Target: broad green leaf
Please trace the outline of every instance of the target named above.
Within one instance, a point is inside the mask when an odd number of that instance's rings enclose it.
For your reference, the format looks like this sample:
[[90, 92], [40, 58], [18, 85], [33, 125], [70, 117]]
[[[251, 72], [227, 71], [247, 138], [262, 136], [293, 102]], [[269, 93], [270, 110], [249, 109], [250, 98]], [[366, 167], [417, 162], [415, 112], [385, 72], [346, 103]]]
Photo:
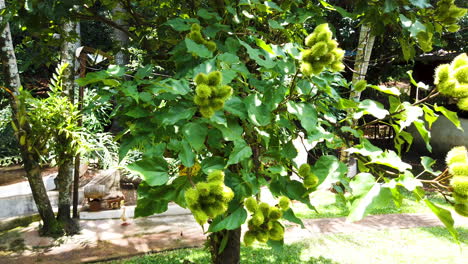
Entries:
[[370, 162], [367, 163], [370, 164], [379, 164], [387, 166], [403, 172], [408, 169], [412, 169], [411, 165], [408, 164], [402, 161], [400, 157], [393, 151], [389, 150], [386, 150], [386, 151], [379, 155], [375, 157], [372, 157]]
[[375, 179], [373, 175], [369, 173], [360, 173], [356, 175], [355, 175], [349, 184], [352, 190], [352, 193], [353, 197], [358, 197], [362, 196], [367, 193], [368, 193], [375, 183]]
[[266, 105], [262, 103], [258, 94], [252, 94], [243, 100], [247, 108], [248, 116], [252, 123], [257, 126], [265, 126], [271, 123], [271, 112]]
[[424, 170], [434, 175], [435, 176], [439, 175], [442, 172], [440, 171], [434, 171], [432, 168], [432, 166], [437, 162], [431, 158], [426, 156], [422, 156], [421, 159], [421, 163], [424, 168]]
[[169, 170], [167, 162], [163, 158], [159, 157], [152, 157], [154, 158], [141, 160], [128, 165], [127, 168], [131, 171], [135, 172], [142, 176], [143, 180], [149, 184], [147, 185], [154, 186], [162, 185], [168, 182], [169, 177], [168, 170]]
[[155, 94], [165, 93], [169, 93], [177, 95], [184, 95], [190, 92], [190, 86], [188, 81], [183, 79], [181, 80], [169, 79], [167, 79], [162, 81], [153, 83], [152, 85], [148, 86], [148, 89]]
[[218, 61], [227, 63], [228, 64], [233, 64], [241, 62], [238, 56], [232, 53], [230, 53], [226, 52], [228, 53], [223, 53], [217, 56]]
[[138, 69], [134, 76], [137, 79], [142, 79], [148, 77], [152, 74], [154, 66], [150, 64]]
[[181, 151], [180, 151], [178, 156], [182, 164], [186, 167], [192, 167], [195, 163], [195, 154], [192, 150], [189, 143], [185, 140], [182, 141]]
[[426, 204], [439, 219], [444, 225], [452, 236], [456, 241], [458, 244], [459, 242], [459, 236], [457, 231], [454, 227], [454, 221], [452, 217], [451, 212], [443, 208], [436, 205], [426, 198], [423, 199]]
[[370, 87], [381, 92], [392, 95], [396, 96], [400, 96], [401, 94], [400, 90], [396, 87], [388, 87], [384, 85], [368, 85], [368, 87]]
[[108, 76], [120, 77], [124, 76], [126, 68], [118, 65], [109, 65], [108, 69], [105, 71], [110, 75]]
[[173, 125], [179, 121], [181, 120], [185, 120], [189, 119], [195, 114], [196, 110], [196, 108], [187, 108], [180, 105], [173, 107], [170, 108], [168, 112], [162, 113], [158, 117], [158, 119], [160, 119], [162, 125], [168, 126], [169, 125]]
[[422, 9], [432, 7], [432, 6], [429, 2], [429, 0], [410, 0], [411, 4], [417, 7]]
[[423, 105], [422, 108], [424, 112], [424, 117], [427, 123], [428, 123], [429, 129], [431, 129], [432, 125], [435, 121], [437, 121], [439, 115], [435, 114], [435, 113], [432, 109], [425, 105]]
[[243, 207], [239, 207], [227, 217], [219, 217], [214, 220], [212, 224], [210, 224], [208, 231], [211, 232], [217, 232], [225, 229], [228, 230], [233, 230], [239, 227], [246, 221], [247, 217], [247, 212]]
[[398, 6], [395, 0], [385, 0], [384, 5], [384, 13], [389, 13], [395, 10]]
[[437, 106], [439, 105], [435, 104], [434, 107], [435, 110], [441, 113], [455, 125], [458, 129], [463, 130], [463, 129], [461, 126], [460, 119], [459, 121], [457, 113], [449, 110], [442, 106]]
[[358, 119], [367, 114], [371, 115], [379, 119], [382, 119], [386, 117], [389, 113], [384, 107], [381, 103], [368, 99], [366, 99], [360, 102], [358, 108], [362, 110], [358, 112], [353, 115], [354, 119]]
[[208, 157], [204, 159], [203, 160], [201, 163], [201, 168], [204, 173], [207, 174], [215, 170], [224, 170], [225, 166], [225, 162], [224, 158], [217, 156], [213, 156], [215, 157]]
[[182, 132], [189, 143], [196, 151], [200, 151], [205, 148], [205, 144], [204, 144], [208, 131], [206, 124], [200, 123], [191, 122], [189, 123], [188, 123], [182, 127]]
[[167, 25], [171, 26], [174, 30], [179, 31], [186, 31], [190, 30], [191, 26], [189, 23], [189, 22], [198, 21], [193, 19], [191, 20], [179, 18], [173, 18], [175, 19], [171, 19], [166, 22], [165, 25]]
[[356, 153], [365, 156], [376, 156], [380, 155], [383, 151], [378, 147], [373, 145], [370, 141], [366, 139], [362, 139], [362, 143], [346, 150], [347, 152], [352, 153]]
[[187, 49], [187, 51], [193, 54], [202, 58], [211, 58], [213, 55], [211, 51], [204, 45], [202, 44], [198, 44], [192, 40], [186, 37], [185, 42]]
[[407, 127], [408, 127], [413, 123], [420, 120], [419, 118], [423, 116], [424, 112], [421, 108], [417, 106], [413, 106], [407, 102], [404, 102], [402, 106], [404, 107], [404, 111], [396, 117], [399, 117], [400, 119], [398, 123], [400, 124], [400, 131]]
[[293, 223], [295, 223], [301, 225], [302, 228], [305, 228], [303, 223], [301, 219], [296, 216], [291, 208], [290, 208], [283, 213], [283, 218]]
[[339, 161], [337, 157], [330, 155], [325, 155], [320, 157], [312, 167], [311, 169], [314, 173], [319, 179], [319, 185], [324, 188], [328, 188], [333, 183], [339, 181], [343, 177], [344, 177], [347, 171], [347, 168], [345, 164]]
[[413, 123], [416, 128], [424, 141], [426, 145], [426, 147], [431, 153], [432, 149], [432, 145], [431, 147], [430, 142], [431, 136], [430, 131], [427, 130], [424, 123], [421, 121], [415, 121]]
[[219, 125], [215, 125], [215, 127], [221, 131], [225, 141], [237, 141], [242, 140], [243, 129], [239, 124], [239, 123], [234, 120], [229, 119], [227, 123], [227, 127], [225, 126]]
[[347, 218], [347, 221], [353, 222], [354, 221], [358, 221], [362, 219], [371, 208], [388, 206], [388, 204], [392, 202], [392, 194], [390, 189], [382, 187], [380, 183], [375, 182], [368, 191], [359, 198], [353, 201], [350, 209], [350, 213]]
[[233, 96], [225, 103], [224, 110], [229, 112], [235, 115], [244, 120], [247, 118], [247, 112], [246, 107], [243, 101], [239, 97]]
[[162, 200], [156, 200], [145, 198], [141, 199], [138, 199], [137, 204], [135, 210], [135, 217], [145, 217], [165, 212], [168, 208], [168, 204], [169, 202], [170, 201], [161, 199]]
[[317, 126], [317, 111], [313, 108], [311, 104], [301, 103], [297, 103], [293, 101], [288, 101], [287, 104], [287, 111], [290, 113], [295, 115], [300, 121], [302, 125], [307, 132], [311, 132], [316, 130]]
[[294, 159], [297, 155], [298, 154], [297, 150], [292, 142], [293, 141], [289, 141], [289, 142], [283, 145], [282, 146], [281, 151], [281, 155], [285, 158], [289, 160]]
[[149, 111], [140, 107], [136, 107], [125, 113], [125, 115], [135, 118], [140, 118], [148, 116], [152, 113]]
[[255, 38], [255, 39], [257, 46], [258, 46], [269, 53], [274, 55], [275, 54], [272, 49], [271, 46], [266, 43], [265, 42], [264, 40], [257, 38]]
[[249, 57], [256, 61], [259, 65], [269, 69], [273, 68], [276, 64], [268, 55], [269, 54], [262, 51], [264, 50], [253, 49], [250, 45], [245, 42], [239, 39], [239, 43], [246, 48], [247, 52], [249, 55]]
[[400, 175], [397, 179], [396, 182], [406, 188], [407, 190], [412, 191], [416, 190], [418, 187], [422, 187], [422, 185], [421, 181], [417, 180], [414, 176], [410, 171], [405, 171], [404, 174]]
[[243, 160], [244, 160], [248, 158], [252, 155], [252, 150], [248, 144], [244, 141], [240, 141], [234, 141], [234, 147], [230, 155], [228, 160], [227, 165], [236, 164]]

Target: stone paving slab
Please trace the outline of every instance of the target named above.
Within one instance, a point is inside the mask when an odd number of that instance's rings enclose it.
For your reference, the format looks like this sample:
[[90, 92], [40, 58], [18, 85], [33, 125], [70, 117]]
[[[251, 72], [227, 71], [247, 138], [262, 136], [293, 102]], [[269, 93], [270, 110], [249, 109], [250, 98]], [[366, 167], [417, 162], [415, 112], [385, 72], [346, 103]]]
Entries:
[[[201, 228], [195, 221], [192, 215], [178, 215], [174, 216], [152, 217], [133, 219], [129, 219], [130, 226], [121, 226], [121, 219], [91, 220], [81, 220], [80, 224], [82, 228], [81, 234], [56, 240], [37, 236], [37, 225], [32, 225], [22, 230], [22, 235], [29, 250], [14, 255], [0, 256], [0, 263], [20, 263], [24, 264], [31, 263], [68, 263], [66, 264], [89, 262], [113, 258], [126, 257], [146, 253], [178, 248], [202, 246], [206, 238]], [[323, 233], [364, 232], [386, 229], [396, 229], [435, 226], [442, 226], [441, 222], [432, 214], [392, 214], [369, 216], [360, 221], [353, 223], [348, 223], [345, 218], [303, 219], [306, 230], [295, 224], [288, 224], [284, 242], [289, 243], [303, 240], [311, 237], [315, 237]], [[468, 227], [468, 218], [457, 216], [455, 219], [456, 225]], [[243, 227], [244, 232], [247, 227]]]

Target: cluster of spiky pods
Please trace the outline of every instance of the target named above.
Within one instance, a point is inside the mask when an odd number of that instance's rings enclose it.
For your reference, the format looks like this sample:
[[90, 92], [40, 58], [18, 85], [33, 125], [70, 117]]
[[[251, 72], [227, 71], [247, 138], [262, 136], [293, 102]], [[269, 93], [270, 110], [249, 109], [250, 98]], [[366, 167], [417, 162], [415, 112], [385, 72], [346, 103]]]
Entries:
[[455, 201], [454, 210], [459, 214], [463, 216], [468, 217], [468, 153], [466, 147], [462, 146], [457, 146], [459, 147], [455, 147], [448, 152], [446, 159], [447, 166], [450, 174], [453, 176], [450, 183], [453, 189], [452, 195]]
[[300, 166], [299, 169], [298, 173], [301, 178], [303, 179], [303, 184], [306, 189], [314, 188], [318, 185], [319, 181], [318, 177], [312, 172], [309, 164], [305, 163]]
[[216, 170], [208, 174], [207, 181], [198, 182], [195, 186], [185, 191], [185, 200], [188, 207], [191, 211], [196, 221], [201, 225], [205, 224], [210, 219], [212, 219], [226, 212], [228, 207], [228, 203], [234, 198], [234, 194], [232, 190], [224, 184], [224, 171]]
[[305, 45], [310, 48], [305, 50], [302, 53], [301, 72], [305, 75], [309, 76], [318, 74], [324, 70], [328, 69], [335, 72], [342, 71], [344, 67], [342, 60], [344, 56], [344, 51], [338, 47], [338, 44], [336, 40], [332, 39], [332, 33], [327, 23], [316, 26], [314, 30], [305, 40]]
[[227, 85], [221, 85], [222, 81], [222, 76], [221, 72], [217, 71], [213, 71], [207, 75], [203, 73], [199, 73], [194, 79], [196, 86], [194, 101], [195, 104], [199, 106], [199, 110], [203, 117], [209, 118], [218, 110], [222, 109], [226, 100], [231, 96], [233, 91], [231, 87]]
[[449, 64], [445, 64], [438, 66], [435, 72], [435, 79], [434, 83], [441, 94], [452, 97], [458, 98], [458, 103], [457, 105], [461, 110], [468, 111], [468, 58], [466, 53], [462, 53], [464, 54], [459, 55]]
[[289, 209], [291, 202], [287, 197], [281, 196], [277, 206], [271, 206], [267, 203], [264, 202], [258, 203], [256, 199], [252, 197], [248, 198], [244, 201], [244, 205], [250, 213], [252, 213], [251, 217], [248, 221], [248, 231], [244, 235], [244, 243], [248, 246], [252, 244], [256, 241], [263, 243], [265, 243], [269, 240], [282, 240], [284, 237], [284, 227], [278, 220], [283, 216], [283, 212]]
[[202, 45], [203, 45], [210, 51], [215, 51], [217, 47], [216, 43], [213, 41], [209, 41], [203, 38], [201, 31], [201, 28], [199, 24], [193, 23], [195, 24], [192, 24], [190, 33], [188, 33], [187, 37], [192, 40], [196, 43]]

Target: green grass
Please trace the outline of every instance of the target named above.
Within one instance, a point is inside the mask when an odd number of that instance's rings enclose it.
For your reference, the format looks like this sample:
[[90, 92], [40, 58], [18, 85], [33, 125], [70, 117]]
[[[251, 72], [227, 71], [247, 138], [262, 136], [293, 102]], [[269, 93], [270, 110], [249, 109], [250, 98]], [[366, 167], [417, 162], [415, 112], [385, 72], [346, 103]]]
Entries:
[[[343, 217], [347, 216], [349, 213], [349, 209], [346, 205], [345, 202], [338, 198], [338, 196], [331, 192], [327, 191], [317, 191], [311, 195], [311, 202], [317, 209], [318, 213], [310, 209], [306, 205], [299, 203], [294, 203], [293, 208], [295, 213], [298, 217], [308, 219], [322, 218]], [[431, 213], [430, 209], [421, 201], [417, 201], [409, 191], [402, 190], [403, 198], [404, 196], [402, 206], [398, 208], [393, 202], [389, 201], [388, 205], [384, 208], [374, 208], [369, 210], [369, 214], [373, 215], [380, 214], [414, 213]], [[438, 194], [430, 194], [429, 199], [436, 204], [443, 207], [449, 208], [449, 206], [443, 197]]]
[[[314, 263], [329, 264], [358, 264], [367, 263], [380, 264], [406, 263], [416, 264], [439, 263], [450, 264], [465, 263], [468, 256], [468, 228], [457, 228], [460, 235], [460, 247], [456, 244], [446, 230], [440, 227], [431, 228], [416, 228], [412, 229], [346, 233], [347, 234], [319, 234], [315, 237], [296, 243], [286, 245], [282, 251], [274, 250], [266, 246], [257, 244], [253, 247], [241, 247], [241, 263], [254, 264], [263, 264], [267, 263], [284, 264]], [[177, 250], [137, 257], [131, 259], [109, 262], [115, 264], [134, 264], [157, 263], [161, 264], [190, 263], [209, 264], [209, 254], [201, 248]]]

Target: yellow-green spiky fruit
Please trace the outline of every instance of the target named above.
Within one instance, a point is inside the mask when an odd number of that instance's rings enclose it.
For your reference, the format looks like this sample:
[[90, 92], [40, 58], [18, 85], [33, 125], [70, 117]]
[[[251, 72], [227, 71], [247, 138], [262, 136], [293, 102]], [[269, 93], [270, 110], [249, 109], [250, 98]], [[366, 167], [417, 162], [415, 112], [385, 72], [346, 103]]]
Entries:
[[244, 200], [244, 204], [246, 208], [249, 212], [254, 213], [258, 210], [258, 204], [255, 198], [251, 197], [248, 198]]
[[272, 229], [269, 230], [269, 238], [272, 240], [282, 240], [284, 237], [284, 229], [282, 225], [277, 221], [275, 221], [273, 225]]
[[468, 196], [463, 195], [456, 192], [453, 192], [452, 195], [453, 199], [454, 197], [455, 203], [462, 204], [468, 204]]
[[468, 163], [464, 162], [456, 162], [449, 165], [448, 170], [449, 168], [449, 173], [455, 177], [456, 176], [463, 176], [468, 178]]
[[186, 189], [184, 197], [185, 195], [185, 198], [186, 204], [190, 207], [195, 205], [198, 204], [199, 196], [198, 190], [194, 189], [195, 188], [191, 188], [187, 190]]
[[457, 213], [462, 216], [468, 217], [468, 205], [464, 204], [455, 204], [454, 208]]
[[454, 74], [454, 78], [460, 83], [468, 83], [468, 64], [466, 65], [461, 66], [455, 70]]
[[194, 32], [198, 32], [196, 31], [200, 32], [201, 30], [201, 28], [199, 24], [195, 23], [191, 25], [191, 31]]
[[314, 70], [313, 72], [312, 65], [310, 63], [306, 62], [302, 62], [300, 68], [302, 73], [309, 76], [313, 74]]
[[212, 92], [212, 91], [211, 87], [205, 84], [201, 84], [197, 86], [195, 91], [196, 91], [197, 96], [198, 96], [202, 98], [207, 98], [211, 96]]
[[211, 172], [210, 172], [207, 177], [207, 181], [211, 182], [212, 181], [219, 181], [224, 182], [224, 179], [225, 175], [223, 171], [219, 170], [215, 170]]
[[209, 51], [214, 52], [216, 50], [217, 46], [215, 42], [213, 41], [206, 41], [204, 44], [207, 48]]
[[192, 215], [193, 214], [196, 221], [201, 225], [205, 224], [208, 220], [209, 219], [208, 215], [204, 212], [200, 210], [194, 210], [196, 211], [192, 211]]
[[200, 182], [195, 185], [197, 186], [195, 186], [199, 193], [199, 196], [204, 197], [208, 196], [210, 193], [210, 189], [208, 183], [204, 182]]
[[[323, 56], [329, 52], [327, 43], [325, 41], [322, 41], [318, 42], [312, 46], [310, 52], [311, 50], [311, 55], [314, 57], [318, 57]], [[312, 63], [311, 60], [310, 62]]]
[[298, 176], [305, 177], [310, 173], [311, 169], [309, 164], [305, 163], [303, 164], [299, 167], [298, 173], [300, 175]]
[[255, 226], [259, 226], [263, 224], [265, 219], [264, 215], [263, 214], [260, 210], [258, 210], [253, 214], [252, 219], [252, 224]]
[[459, 100], [457, 104], [457, 107], [462, 110], [467, 111], [468, 111], [468, 97], [466, 97], [459, 99]]
[[263, 202], [259, 204], [259, 209], [262, 213], [263, 215], [268, 216], [269, 214], [270, 209], [270, 205], [266, 203]]
[[458, 69], [460, 67], [468, 65], [468, 57], [466, 53], [462, 53], [455, 58], [450, 65], [453, 69]]
[[219, 181], [210, 181], [209, 183], [208, 181], [209, 191], [211, 195], [221, 195], [224, 191], [224, 186], [223, 182]]
[[445, 64], [438, 66], [435, 71], [435, 77], [434, 84], [438, 85], [440, 83], [444, 82], [448, 80], [450, 76], [450, 65], [448, 64]]
[[209, 105], [210, 102], [208, 98], [200, 97], [196, 95], [195, 97], [194, 95], [194, 103], [199, 106], [205, 107]]
[[228, 187], [224, 185], [223, 188], [223, 192], [220, 198], [221, 200], [222, 201], [227, 204], [229, 202], [233, 199], [235, 194], [234, 193], [231, 188]]
[[275, 221], [273, 220], [277, 220], [281, 218], [282, 217], [282, 213], [280, 209], [276, 207], [271, 207], [269, 211], [268, 217], [269, 219]]
[[260, 230], [256, 232], [256, 238], [259, 242], [264, 243], [266, 243], [268, 241], [269, 237], [268, 232], [263, 230]]
[[354, 85], [354, 90], [358, 92], [361, 92], [365, 90], [367, 85], [367, 81], [365, 80], [361, 80], [357, 81]]
[[215, 111], [222, 109], [224, 106], [224, 100], [222, 99], [217, 98], [213, 99], [210, 103], [210, 107]]
[[344, 70], [345, 68], [344, 64], [342, 62], [338, 61], [332, 63], [330, 69], [335, 72], [339, 72]]
[[203, 44], [205, 41], [202, 35], [201, 36], [201, 32], [197, 31], [193, 31], [189, 33], [188, 37], [196, 43], [199, 44]]
[[447, 154], [446, 159], [446, 163], [448, 167], [454, 163], [460, 162], [463, 163], [468, 163], [468, 154], [467, 150], [465, 146], [459, 146], [452, 148]]
[[437, 85], [437, 88], [441, 94], [449, 96], [452, 96], [453, 92], [456, 87], [456, 81], [452, 80], [454, 79], [449, 79], [445, 81], [438, 84], [440, 85]]
[[224, 86], [220, 86], [217, 92], [218, 96], [223, 99], [226, 99], [231, 96], [233, 91], [232, 87], [231, 87], [227, 85], [222, 85]]
[[279, 200], [279, 203], [278, 204], [280, 208], [284, 211], [288, 210], [290, 208], [291, 202], [289, 198], [284, 196], [281, 196]]
[[317, 32], [314, 32], [310, 34], [305, 38], [305, 45], [309, 47], [312, 47], [316, 41], [317, 36]]
[[215, 218], [215, 217], [224, 213], [227, 209], [226, 204], [220, 201], [218, 201], [210, 205], [206, 206], [205, 211], [207, 215], [211, 218]]
[[203, 73], [199, 73], [195, 78], [194, 81], [197, 85], [204, 84], [208, 84], [208, 77], [207, 75]]
[[334, 56], [336, 60], [337, 61], [341, 63], [341, 60], [344, 58], [345, 52], [344, 50], [337, 48], [335, 49], [331, 52]]
[[210, 107], [200, 107], [199, 111], [203, 117], [207, 118], [211, 118], [214, 114], [215, 111]]
[[244, 236], [243, 240], [245, 245], [248, 246], [252, 245], [255, 241], [256, 240], [256, 236], [255, 232], [248, 230], [250, 231], [247, 231], [244, 235]]
[[468, 196], [468, 177], [464, 176], [454, 176], [451, 181], [451, 185], [453, 188], [454, 192], [455, 192], [460, 195], [464, 196]]
[[451, 96], [454, 97], [460, 98], [464, 98], [468, 97], [468, 83], [466, 84], [460, 84], [456, 85], [453, 87]]
[[221, 72], [217, 71], [213, 71], [208, 74], [208, 84], [212, 86], [216, 86], [221, 84], [222, 79], [222, 75]]
[[317, 176], [313, 173], [311, 172], [304, 178], [303, 183], [304, 187], [309, 188], [313, 188], [317, 186], [319, 182], [319, 180]]

